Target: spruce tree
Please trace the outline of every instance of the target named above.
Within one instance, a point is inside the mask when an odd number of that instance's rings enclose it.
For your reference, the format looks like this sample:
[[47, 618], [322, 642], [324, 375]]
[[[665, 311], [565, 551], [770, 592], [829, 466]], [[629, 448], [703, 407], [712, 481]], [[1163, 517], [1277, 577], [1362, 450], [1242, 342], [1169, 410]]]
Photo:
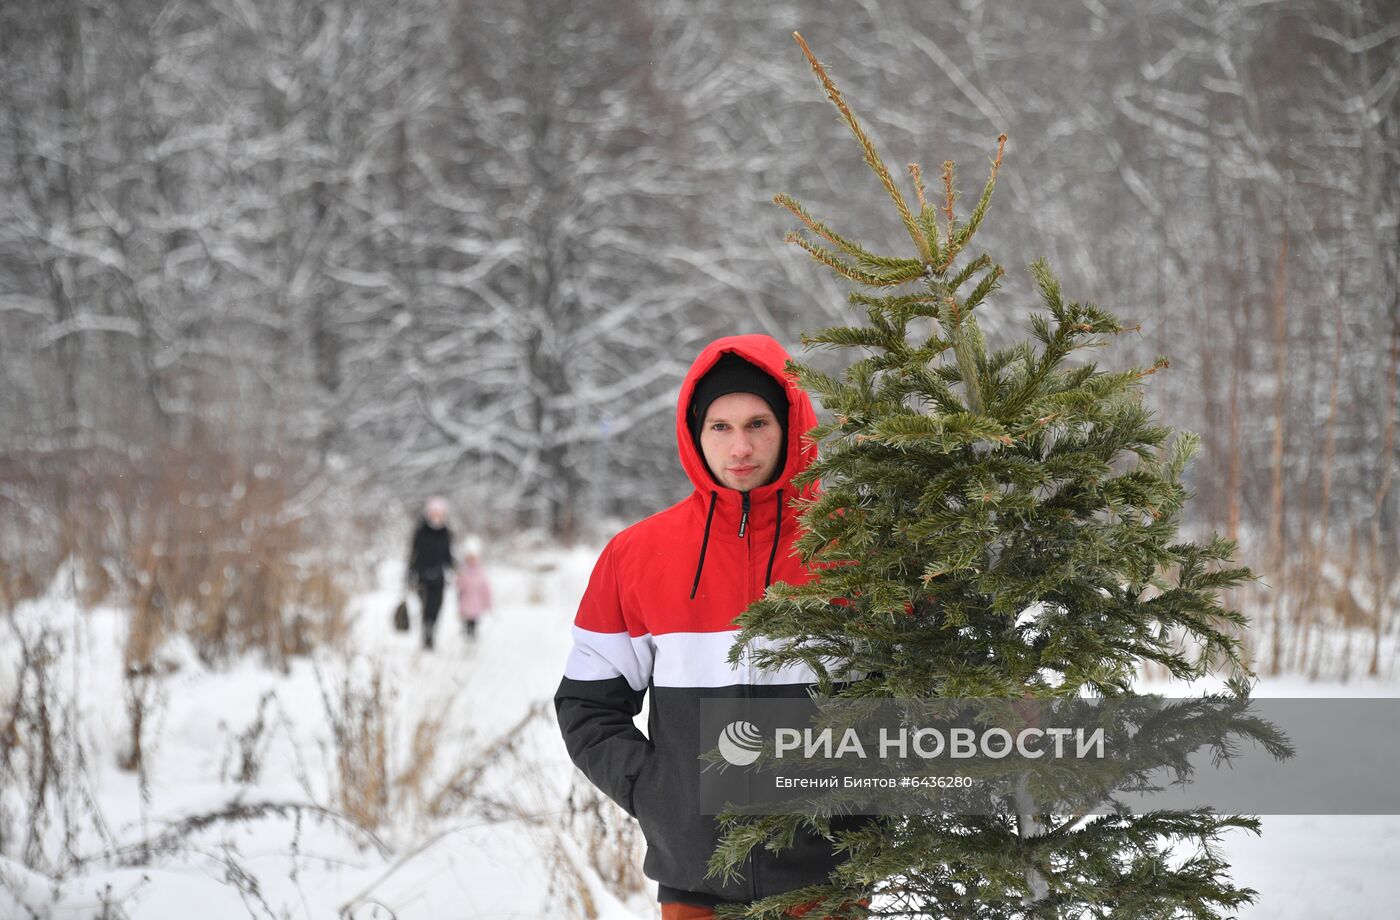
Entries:
[[[1113, 314], [1093, 304], [1068, 301], [1044, 260], [1029, 266], [1043, 311], [1029, 314], [1029, 339], [990, 350], [977, 321], [1004, 273], [989, 255], [969, 249], [990, 205], [1007, 138], [1001, 137], [981, 197], [960, 219], [952, 162], [943, 164], [941, 196], [928, 195], [918, 166], [911, 164], [912, 205], [825, 69], [798, 35], [794, 36], [882, 186], [910, 241], [908, 253], [885, 256], [844, 235], [784, 194], [774, 199], [802, 224], [788, 239], [857, 287], [848, 297], [860, 320], [802, 336], [805, 346], [848, 350], [856, 356], [839, 379], [797, 362], [789, 368], [831, 416], [810, 433], [821, 453], [799, 483], [820, 481], [821, 491], [803, 507], [798, 551], [817, 576], [805, 586], [777, 585], [744, 613], [731, 660], [750, 654], [761, 668], [804, 662], [823, 675], [818, 694], [831, 698], [1129, 698], [1141, 664], [1152, 661], [1187, 681], [1225, 670], [1233, 698], [1248, 698], [1248, 675], [1237, 636], [1248, 620], [1222, 604], [1218, 593], [1254, 576], [1232, 561], [1234, 542], [1214, 535], [1200, 544], [1179, 537], [1181, 511], [1190, 496], [1182, 478], [1199, 440], [1156, 423], [1141, 399], [1144, 382], [1167, 365], [1105, 370], [1081, 355], [1128, 330]], [[836, 830], [826, 814], [725, 818], [729, 831], [710, 864], [715, 874], [736, 874], [755, 845], [781, 850], [801, 825], [827, 835], [848, 858], [829, 883], [758, 902], [740, 913], [771, 918], [817, 899], [808, 915], [865, 915], [860, 900], [874, 897], [880, 915], [955, 918], [1217, 918], [1253, 900], [1255, 892], [1233, 885], [1217, 843], [1229, 827], [1258, 831], [1258, 820], [1198, 810], [1093, 816], [1040, 813], [1009, 800], [1002, 814], [983, 815], [927, 813], [873, 818], [856, 829]], [[833, 679], [844, 667], [867, 676], [851, 684]]]

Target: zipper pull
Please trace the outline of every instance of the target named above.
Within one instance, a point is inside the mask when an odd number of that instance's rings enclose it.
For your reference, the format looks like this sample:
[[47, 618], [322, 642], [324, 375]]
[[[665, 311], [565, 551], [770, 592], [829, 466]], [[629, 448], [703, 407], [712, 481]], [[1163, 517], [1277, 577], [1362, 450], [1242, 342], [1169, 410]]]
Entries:
[[742, 493], [742, 510], [741, 517], [738, 529], [738, 536], [741, 538], [745, 536], [750, 508], [750, 496], [747, 491]]

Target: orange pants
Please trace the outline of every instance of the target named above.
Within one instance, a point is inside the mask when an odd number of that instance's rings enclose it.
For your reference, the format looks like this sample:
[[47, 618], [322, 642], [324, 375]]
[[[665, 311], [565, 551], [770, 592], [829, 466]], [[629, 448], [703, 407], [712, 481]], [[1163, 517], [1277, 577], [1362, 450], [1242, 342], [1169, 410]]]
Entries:
[[[714, 920], [714, 911], [710, 908], [677, 903], [660, 903], [662, 920]], [[804, 920], [818, 920], [818, 918], [809, 918], [805, 916], [812, 904], [794, 909], [789, 915]], [[862, 900], [861, 905], [868, 906], [868, 901]]]
[[713, 920], [715, 912], [710, 908], [677, 903], [661, 903], [661, 920]]

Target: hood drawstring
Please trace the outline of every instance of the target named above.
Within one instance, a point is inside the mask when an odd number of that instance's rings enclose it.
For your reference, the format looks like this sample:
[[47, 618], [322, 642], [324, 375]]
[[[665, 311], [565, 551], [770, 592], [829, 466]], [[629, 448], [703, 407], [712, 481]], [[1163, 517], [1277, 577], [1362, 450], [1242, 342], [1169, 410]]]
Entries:
[[[718, 493], [712, 490], [710, 494], [710, 500], [702, 542], [690, 599], [695, 598], [703, 569]], [[771, 583], [772, 573], [781, 536], [781, 521], [783, 509], [783, 488], [776, 491], [776, 514], [773, 540], [765, 576], [765, 590]]]
[[711, 526], [717, 499], [717, 492], [712, 490], [710, 494], [710, 502], [705, 525], [703, 538], [693, 585], [690, 595], [690, 599], [694, 599], [697, 592], [705, 558]]
[[771, 579], [774, 562], [778, 548], [781, 530], [781, 521], [783, 509], [783, 491], [780, 487], [776, 493], [777, 503], [773, 542], [765, 576], [765, 590], [771, 583]]

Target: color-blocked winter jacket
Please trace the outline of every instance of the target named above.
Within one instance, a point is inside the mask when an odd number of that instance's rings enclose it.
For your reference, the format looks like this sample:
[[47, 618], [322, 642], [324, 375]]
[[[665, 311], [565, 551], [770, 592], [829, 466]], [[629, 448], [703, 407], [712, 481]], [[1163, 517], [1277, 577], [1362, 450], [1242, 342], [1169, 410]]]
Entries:
[[[749, 900], [824, 881], [836, 861], [826, 841], [800, 835], [794, 847], [777, 855], [760, 848], [751, 856], [740, 880], [727, 885], [704, 875], [719, 835], [714, 818], [700, 814], [695, 802], [702, 753], [717, 741], [698, 737], [700, 700], [709, 697], [804, 697], [815, 676], [805, 665], [764, 673], [744, 662], [732, 667], [726, 660], [737, 628], [732, 621], [773, 582], [803, 583], [811, 577], [791, 548], [797, 531], [792, 477], [813, 461], [817, 449], [801, 437], [817, 423], [811, 400], [782, 372], [788, 353], [767, 335], [720, 338], [706, 347], [691, 366], [679, 393], [675, 430], [682, 464], [694, 488], [685, 500], [620, 532], [607, 544], [595, 566], [573, 625], [574, 642], [555, 701], [559, 724], [574, 764], [597, 786], [639, 821], [647, 842], [644, 872], [660, 883], [660, 899], [694, 903]], [[725, 352], [735, 352], [781, 382], [790, 404], [784, 467], [774, 482], [744, 494], [715, 482], [689, 432], [686, 414], [695, 385]], [[647, 693], [651, 693], [647, 736], [632, 723]]]

